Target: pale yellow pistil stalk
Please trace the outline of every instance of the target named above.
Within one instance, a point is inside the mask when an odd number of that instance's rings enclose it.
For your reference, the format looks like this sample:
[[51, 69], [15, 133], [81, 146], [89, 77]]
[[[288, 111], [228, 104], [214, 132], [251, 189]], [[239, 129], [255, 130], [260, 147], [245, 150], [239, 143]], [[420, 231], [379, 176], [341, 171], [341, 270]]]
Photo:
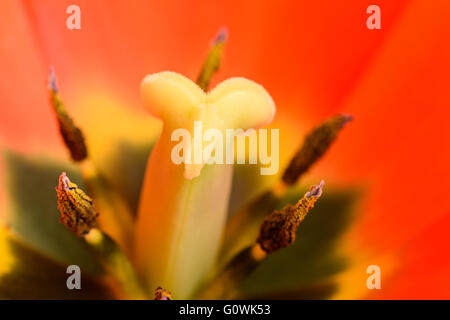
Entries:
[[[217, 129], [225, 135], [226, 129], [247, 129], [261, 126], [270, 122], [275, 112], [275, 106], [270, 96], [263, 87], [249, 80], [241, 78], [234, 78], [224, 81], [207, 94], [196, 84], [182, 75], [172, 72], [162, 72], [145, 77], [142, 83], [141, 92], [145, 103], [150, 112], [161, 119], [164, 123], [162, 134], [149, 159], [142, 190], [137, 222], [136, 259], [140, 271], [147, 281], [149, 289], [161, 285], [181, 299], [188, 298], [201, 285], [212, 266], [217, 254], [226, 218], [232, 175], [232, 164], [206, 164], [208, 159], [202, 158], [200, 163], [194, 159], [195, 150], [184, 149], [183, 152], [190, 151], [183, 155], [185, 163], [180, 165], [173, 162], [173, 149], [178, 144], [172, 141], [174, 130], [183, 129], [190, 133], [191, 141], [186, 141], [189, 147], [197, 145], [195, 139], [204, 139], [196, 135], [194, 122], [201, 123], [203, 130]], [[211, 141], [203, 141], [203, 153]]]

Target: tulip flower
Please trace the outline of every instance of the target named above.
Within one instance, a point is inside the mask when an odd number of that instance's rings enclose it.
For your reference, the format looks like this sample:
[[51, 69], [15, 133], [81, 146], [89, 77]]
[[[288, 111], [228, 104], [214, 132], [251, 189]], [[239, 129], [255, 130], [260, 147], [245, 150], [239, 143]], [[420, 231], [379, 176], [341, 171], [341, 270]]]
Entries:
[[[367, 29], [367, 6], [355, 1], [347, 4], [294, 1], [271, 3], [232, 1], [225, 3], [202, 1], [201, 5], [141, 2], [77, 0], [81, 10], [81, 29], [66, 29], [66, 1], [1, 1], [0, 63], [4, 77], [0, 91], [0, 298], [126, 299], [229, 298], [444, 298], [449, 296], [448, 213], [449, 152], [447, 146], [449, 49], [444, 37], [450, 32], [448, 20], [450, 5], [444, 1], [431, 5], [425, 1], [377, 1], [381, 11], [381, 29]], [[219, 165], [193, 161], [175, 165], [167, 152], [178, 142], [170, 140], [172, 129], [183, 129], [193, 137], [197, 121], [212, 129], [265, 127], [268, 114], [253, 112], [237, 122], [241, 110], [229, 110], [227, 127], [214, 123], [210, 106], [217, 103], [209, 95], [238, 75], [262, 85], [276, 105], [276, 116], [266, 129], [280, 129], [280, 173], [270, 176], [260, 175], [261, 164], [239, 164]], [[195, 92], [192, 118], [181, 113], [164, 114], [170, 108], [167, 99], [157, 106], [152, 89], [155, 78], [166, 79], [162, 70], [173, 70]], [[80, 266], [82, 290], [70, 290], [66, 285], [72, 265]], [[220, 31], [206, 57], [205, 45], [220, 22], [227, 25], [232, 35], [229, 41]], [[368, 289], [367, 280], [374, 265], [381, 268], [381, 289]], [[182, 197], [183, 186], [191, 186], [205, 197], [196, 202]], [[47, 87], [48, 66], [53, 66], [58, 76], [58, 86]], [[299, 208], [309, 200], [316, 201], [305, 216]], [[186, 205], [186, 220], [181, 221], [176, 205]], [[422, 194], [428, 185], [433, 185], [433, 198], [425, 198]], [[63, 206], [70, 199], [82, 200], [81, 205]], [[178, 234], [180, 241], [176, 251], [169, 247]], [[197, 207], [209, 213], [198, 220]], [[167, 170], [173, 175], [158, 182], [165, 174], [158, 169]], [[187, 101], [173, 95], [173, 102]]]
[[[157, 300], [173, 297], [168, 289], [178, 298], [185, 299], [194, 297], [211, 298], [234, 297], [236, 289], [249, 274], [248, 272], [232, 272], [231, 281], [223, 280], [229, 269], [235, 269], [234, 264], [249, 264], [256, 266], [268, 255], [293, 243], [298, 226], [322, 193], [323, 182], [310, 190], [296, 206], [288, 206], [282, 210], [269, 213], [276, 207], [266, 206], [254, 211], [249, 209], [235, 215], [256, 218], [240, 225], [243, 232], [261, 224], [260, 236], [255, 235], [251, 249], [240, 248], [234, 260], [223, 266], [218, 263], [222, 244], [234, 239], [223, 237], [226, 228], [233, 173], [233, 164], [209, 161], [213, 154], [234, 149], [234, 136], [216, 149], [205, 153], [211, 145], [195, 145], [205, 139], [195, 126], [199, 123], [205, 128], [216, 130], [222, 138], [228, 130], [245, 130], [266, 125], [274, 118], [275, 104], [269, 94], [262, 86], [243, 78], [232, 78], [221, 83], [208, 93], [186, 77], [173, 72], [163, 72], [145, 76], [141, 86], [141, 94], [151, 114], [163, 120], [163, 129], [152, 151], [147, 164], [136, 220], [129, 225], [109, 223], [111, 219], [120, 219], [129, 212], [114, 204], [122, 198], [89, 160], [84, 135], [67, 112], [58, 91], [55, 75], [51, 70], [49, 84], [50, 100], [59, 124], [61, 135], [74, 161], [78, 162], [88, 187], [95, 194], [93, 199], [70, 180], [64, 171], [60, 176], [57, 188], [58, 208], [61, 214], [60, 222], [70, 230], [92, 251], [103, 273], [111, 280], [105, 283], [118, 298], [149, 299], [153, 288]], [[339, 116], [311, 133], [285, 173], [277, 188], [276, 200], [283, 198], [280, 189], [286, 190], [325, 152], [348, 118]], [[189, 134], [183, 152], [183, 164], [175, 162], [173, 139], [175, 130], [184, 130]], [[210, 67], [207, 62], [201, 72], [213, 76], [217, 63], [212, 63], [213, 72], [206, 70]], [[110, 210], [115, 211], [107, 221], [100, 218]], [[124, 234], [127, 238], [135, 233], [135, 242], [123, 241]], [[307, 167], [298, 166], [299, 157]], [[204, 83], [209, 83], [208, 77], [200, 77]], [[211, 54], [215, 53], [216, 46], [221, 44], [216, 41]], [[130, 225], [135, 225], [137, 230], [130, 230]]]

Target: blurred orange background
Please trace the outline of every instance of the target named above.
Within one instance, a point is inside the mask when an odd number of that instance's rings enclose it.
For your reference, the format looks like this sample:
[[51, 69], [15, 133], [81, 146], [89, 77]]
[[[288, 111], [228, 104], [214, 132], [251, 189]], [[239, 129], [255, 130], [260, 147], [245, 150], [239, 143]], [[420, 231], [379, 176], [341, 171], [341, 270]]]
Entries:
[[[397, 299], [402, 298], [450, 298], [450, 259], [448, 230], [450, 226], [450, 84], [450, 2], [445, 0], [325, 1], [220, 1], [69, 0], [5, 0], [0, 2], [0, 68], [2, 73], [0, 89], [0, 145], [26, 152], [47, 151], [57, 153], [64, 149], [47, 97], [46, 82], [49, 65], [55, 66], [68, 109], [76, 115], [77, 105], [93, 94], [100, 94], [129, 108], [142, 109], [138, 85], [145, 74], [166, 70], [178, 71], [194, 80], [207, 53], [209, 43], [222, 25], [230, 31], [223, 62], [214, 84], [231, 76], [244, 76], [264, 85], [277, 103], [276, 123], [286, 146], [282, 151], [291, 155], [304, 133], [328, 116], [340, 112], [352, 114], [356, 118], [344, 131], [327, 156], [311, 173], [312, 178], [324, 177], [340, 187], [362, 182], [368, 190], [359, 209], [357, 222], [346, 237], [346, 248], [361, 258], [360, 271], [342, 276], [348, 287], [340, 297]], [[366, 268], [370, 263], [392, 271], [382, 283], [382, 290], [365, 290]], [[81, 7], [81, 30], [68, 30], [66, 9], [72, 3]], [[376, 3], [381, 9], [381, 30], [368, 30], [366, 7]], [[107, 114], [97, 121], [109, 121]]]

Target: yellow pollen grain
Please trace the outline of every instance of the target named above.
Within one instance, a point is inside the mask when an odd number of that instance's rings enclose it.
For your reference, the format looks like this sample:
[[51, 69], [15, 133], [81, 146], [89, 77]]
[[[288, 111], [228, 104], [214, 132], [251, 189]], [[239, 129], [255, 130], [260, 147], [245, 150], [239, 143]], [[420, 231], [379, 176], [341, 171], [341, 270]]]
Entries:
[[254, 260], [256, 261], [260, 261], [264, 259], [267, 255], [267, 253], [263, 250], [259, 244], [257, 244], [252, 247], [251, 254]]
[[93, 228], [95, 229], [91, 229], [89, 233], [85, 236], [85, 240], [89, 243], [93, 245], [99, 245], [101, 242], [103, 238], [101, 231], [99, 229]]

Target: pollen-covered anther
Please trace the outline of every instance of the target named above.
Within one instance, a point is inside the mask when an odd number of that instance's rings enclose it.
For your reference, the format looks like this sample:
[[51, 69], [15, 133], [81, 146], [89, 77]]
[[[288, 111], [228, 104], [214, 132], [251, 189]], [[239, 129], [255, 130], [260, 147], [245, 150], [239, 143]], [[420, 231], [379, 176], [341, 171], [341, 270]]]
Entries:
[[52, 68], [50, 71], [48, 87], [49, 87], [50, 100], [58, 122], [60, 133], [66, 146], [70, 150], [71, 158], [75, 161], [81, 161], [87, 158], [87, 149], [82, 131], [78, 128], [66, 110], [58, 92], [58, 88], [56, 82], [56, 77]]
[[287, 185], [291, 185], [297, 182], [300, 176], [307, 172], [313, 164], [314, 164], [325, 154], [337, 137], [339, 133], [346, 123], [350, 122], [353, 118], [351, 115], [341, 114], [330, 118], [314, 129], [306, 136], [300, 149], [296, 153], [290, 162], [282, 177], [282, 181]]
[[157, 287], [155, 291], [155, 299], [153, 300], [173, 300], [173, 298], [170, 292], [166, 290], [161, 287]]
[[322, 193], [322, 188], [325, 182], [322, 180], [319, 185], [313, 186], [310, 189], [295, 205], [288, 205], [280, 210], [276, 210], [267, 216], [261, 226], [260, 233], [257, 242], [264, 251], [268, 254], [291, 245], [295, 241], [296, 235], [296, 230], [307, 214], [313, 207], [315, 203]]
[[99, 214], [96, 209], [91, 198], [87, 195], [75, 184], [70, 181], [65, 172], [60, 175], [58, 187], [56, 187], [58, 208], [61, 213], [60, 221], [73, 232], [79, 236], [85, 236], [93, 228], [97, 228], [97, 222], [96, 220]]

